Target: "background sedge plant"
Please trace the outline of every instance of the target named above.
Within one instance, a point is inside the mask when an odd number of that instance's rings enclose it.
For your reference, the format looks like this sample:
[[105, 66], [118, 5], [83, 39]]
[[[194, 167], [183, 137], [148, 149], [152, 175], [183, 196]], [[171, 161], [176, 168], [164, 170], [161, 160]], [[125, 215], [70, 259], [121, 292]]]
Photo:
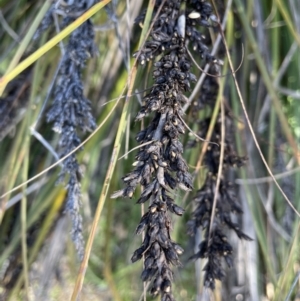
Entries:
[[[255, 1], [230, 0], [226, 1], [179, 0], [123, 1], [49, 1], [2, 0], [0, 7], [0, 157], [0, 300], [149, 300], [297, 300], [299, 296], [299, 166], [299, 65], [300, 9], [297, 0]], [[275, 177], [282, 192], [273, 184]]]

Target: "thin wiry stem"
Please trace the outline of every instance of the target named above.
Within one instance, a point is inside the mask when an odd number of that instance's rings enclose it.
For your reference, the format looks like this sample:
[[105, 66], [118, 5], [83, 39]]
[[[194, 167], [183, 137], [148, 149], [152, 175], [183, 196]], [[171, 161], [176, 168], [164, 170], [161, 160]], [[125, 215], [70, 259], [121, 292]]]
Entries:
[[[230, 75], [230, 73], [217, 75], [212, 74], [205, 72], [204, 71], [198, 64], [190, 51], [187, 48], [187, 51], [194, 64], [197, 68], [198, 69], [204, 73], [208, 76], [214, 77], [217, 78], [222, 78], [228, 76], [226, 75]], [[239, 65], [235, 71], [235, 73], [241, 68], [244, 58], [244, 49], [242, 44], [242, 57], [241, 61]]]
[[43, 138], [43, 136], [32, 127], [30, 127], [30, 130], [32, 134], [36, 139], [40, 141], [43, 146], [53, 155], [56, 160], [59, 160], [59, 156], [55, 151], [51, 145]]
[[139, 301], [145, 301], [147, 300], [147, 296], [146, 293], [150, 286], [151, 282], [144, 282], [144, 286], [143, 293], [141, 295], [139, 299]]
[[187, 129], [188, 129], [191, 134], [201, 141], [205, 142], [209, 144], [214, 144], [218, 146], [220, 146], [215, 142], [211, 142], [213, 141], [206, 140], [202, 138], [193, 131], [185, 122], [180, 115], [179, 117], [178, 115], [179, 118]]
[[117, 159], [119, 160], [125, 157], [127, 157], [128, 154], [135, 150], [141, 148], [139, 147], [145, 146], [149, 144], [153, 143], [154, 140], [150, 140], [150, 141], [144, 143], [137, 146], [133, 148], [129, 151], [128, 151], [123, 155], [119, 158]]
[[[243, 185], [244, 184], [254, 185], [259, 184], [272, 182], [273, 180], [274, 179], [270, 176], [266, 177], [264, 177], [252, 179], [236, 179], [235, 182], [237, 184]], [[296, 173], [299, 171], [300, 171], [300, 167], [299, 167], [294, 168], [294, 169], [277, 174], [274, 174], [274, 178], [277, 179], [281, 179]]]

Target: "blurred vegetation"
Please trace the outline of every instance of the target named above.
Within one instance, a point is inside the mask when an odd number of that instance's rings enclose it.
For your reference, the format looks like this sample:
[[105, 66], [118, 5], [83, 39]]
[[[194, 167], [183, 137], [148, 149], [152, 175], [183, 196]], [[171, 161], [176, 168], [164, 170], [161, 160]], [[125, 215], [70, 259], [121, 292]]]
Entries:
[[[9, 193], [15, 187], [41, 172], [57, 160], [47, 147], [57, 148], [58, 138], [44, 118], [52, 100], [44, 104], [62, 54], [57, 44], [11, 81], [6, 87], [0, 100], [0, 140], [0, 194], [5, 196], [0, 199], [0, 300], [62, 300], [71, 298], [80, 266], [70, 235], [70, 221], [64, 213], [65, 186], [55, 184], [61, 167], [56, 166], [33, 181]], [[135, 204], [135, 197], [131, 200], [109, 199], [112, 192], [122, 188], [121, 177], [130, 171], [134, 160], [135, 150], [120, 160], [116, 160], [136, 146], [135, 137], [141, 126], [133, 121], [140, 104], [141, 95], [151, 82], [152, 63], [138, 69], [129, 103], [122, 97], [115, 108], [116, 98], [125, 95], [124, 88], [130, 73], [126, 66], [137, 49], [143, 29], [132, 21], [148, 6], [148, 1], [114, 1], [116, 19], [111, 18], [106, 9], [100, 9], [92, 18], [95, 28], [95, 42], [100, 54], [88, 60], [84, 73], [85, 94], [92, 102], [93, 112], [98, 124], [104, 124], [84, 146], [77, 156], [84, 174], [82, 181], [82, 211], [85, 241], [94, 228], [95, 231], [80, 300], [143, 300], [143, 285], [140, 279], [142, 263], [130, 264], [132, 252], [140, 245], [141, 237], [133, 235], [141, 215], [140, 207]], [[186, 235], [186, 223], [191, 215], [193, 191], [186, 195], [179, 191], [176, 202], [186, 208], [183, 218], [175, 218], [172, 236], [186, 250], [181, 259], [183, 266], [175, 270], [174, 294], [178, 300], [300, 300], [299, 275], [300, 271], [299, 218], [288, 205], [274, 184], [262, 162], [249, 131], [231, 75], [227, 70], [227, 75], [218, 79], [224, 83], [223, 97], [231, 109], [236, 122], [235, 141], [238, 153], [248, 158], [247, 164], [234, 175], [244, 213], [242, 219], [243, 231], [253, 238], [252, 242], [239, 241], [234, 233], [228, 236], [234, 247], [234, 268], [227, 270], [225, 281], [218, 282], [214, 293], [203, 288], [202, 263], [189, 261], [195, 246], [194, 240]], [[299, 212], [300, 208], [300, 156], [299, 152], [300, 138], [300, 5], [298, 0], [229, 1], [215, 1], [222, 12], [229, 6], [225, 31], [234, 66], [241, 66], [236, 74], [253, 128], [267, 162], [283, 190]], [[0, 73], [1, 77], [58, 33], [46, 30], [38, 40], [31, 39], [47, 9], [48, 1], [0, 0]], [[198, 147], [185, 150], [184, 156], [192, 172], [197, 164], [201, 151], [201, 142]], [[201, 187], [206, 170], [202, 167], [194, 182], [195, 191]], [[8, 111], [5, 106], [8, 99], [13, 103], [13, 113], [7, 122]], [[208, 30], [212, 42], [217, 38], [218, 28]], [[113, 157], [116, 134], [120, 151], [117, 158]], [[95, 215], [99, 199], [104, 207], [95, 221]], [[187, 111], [185, 120], [193, 130], [192, 115]], [[183, 141], [186, 146], [191, 138], [191, 134], [187, 132]], [[223, 57], [225, 52], [221, 42], [218, 54]], [[193, 71], [199, 78], [202, 72], [195, 67]], [[109, 179], [109, 191], [104, 190]], [[30, 129], [36, 124], [35, 133]], [[123, 106], [128, 106], [126, 114]], [[112, 173], [107, 179], [107, 171]]]

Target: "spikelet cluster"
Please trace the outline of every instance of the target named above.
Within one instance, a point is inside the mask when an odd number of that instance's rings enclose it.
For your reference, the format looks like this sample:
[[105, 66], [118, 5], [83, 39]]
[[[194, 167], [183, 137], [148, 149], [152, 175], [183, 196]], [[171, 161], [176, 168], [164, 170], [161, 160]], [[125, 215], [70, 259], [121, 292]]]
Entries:
[[[82, 80], [82, 71], [85, 66], [86, 61], [95, 54], [94, 35], [94, 29], [91, 21], [87, 20], [71, 34], [65, 47], [54, 91], [54, 97], [52, 105], [47, 114], [47, 121], [53, 123], [53, 130], [60, 134], [59, 147], [59, 153], [60, 157], [64, 157], [81, 144], [80, 134], [94, 129], [96, 125], [95, 120], [91, 112], [91, 103], [84, 95], [84, 88]], [[82, 260], [84, 252], [84, 245], [82, 231], [82, 218], [80, 214], [80, 206], [81, 194], [80, 181], [82, 174], [75, 154], [72, 154], [63, 161], [63, 166], [60, 174], [59, 181], [63, 181], [67, 176], [68, 180], [67, 187], [66, 212], [70, 215], [72, 222], [72, 237], [79, 256]], [[52, 5], [37, 34], [54, 22], [53, 18], [53, 14], [61, 15], [61, 28], [65, 27], [73, 21], [92, 5], [99, 1], [93, 1], [86, 0], [82, 1], [65, 1], [57, 6], [56, 3]]]
[[[172, 266], [180, 266], [179, 255], [183, 254], [183, 249], [170, 237], [172, 228], [170, 214], [183, 215], [184, 209], [174, 203], [173, 191], [178, 189], [186, 191], [192, 190], [192, 179], [183, 156], [183, 146], [180, 140], [180, 136], [185, 133], [182, 108], [187, 100], [185, 93], [190, 91], [191, 84], [197, 80], [195, 75], [191, 71], [191, 63], [187, 51], [188, 44], [206, 62], [217, 63], [216, 59], [209, 54], [209, 49], [205, 44], [205, 40], [198, 30], [198, 26], [210, 26], [209, 19], [212, 14], [211, 6], [207, 2], [191, 1], [169, 0], [165, 1], [156, 1], [153, 16], [159, 11], [157, 18], [152, 20], [153, 26], [149, 38], [144, 45], [135, 55], [142, 66], [151, 60], [155, 61], [153, 73], [154, 85], [150, 88], [150, 92], [144, 97], [142, 106], [136, 117], [136, 121], [142, 120], [147, 116], [152, 116], [152, 119], [144, 129], [138, 133], [136, 139], [141, 146], [136, 156], [135, 169], [122, 178], [126, 187], [114, 193], [112, 197], [133, 197], [136, 189], [140, 185], [143, 189], [142, 194], [137, 197], [137, 203], [141, 204], [148, 202], [148, 210], [141, 219], [136, 231], [137, 235], [144, 231], [145, 237], [140, 248], [135, 251], [132, 257], [132, 263], [144, 257], [145, 263], [141, 277], [144, 282], [151, 282], [150, 293], [154, 296], [160, 294], [163, 301], [175, 301], [172, 291], [173, 272]], [[137, 18], [137, 23], [143, 22], [146, 13]]]

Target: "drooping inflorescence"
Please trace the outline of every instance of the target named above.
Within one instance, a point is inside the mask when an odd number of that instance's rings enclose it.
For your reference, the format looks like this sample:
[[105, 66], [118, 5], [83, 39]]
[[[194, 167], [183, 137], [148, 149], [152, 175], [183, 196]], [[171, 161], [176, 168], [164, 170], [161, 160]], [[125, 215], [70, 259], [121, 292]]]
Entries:
[[[95, 52], [94, 37], [94, 30], [92, 21], [88, 20], [77, 29], [71, 33], [63, 55], [57, 80], [55, 86], [53, 105], [47, 114], [47, 121], [53, 123], [53, 130], [60, 134], [59, 147], [59, 156], [63, 157], [68, 154], [81, 143], [79, 132], [91, 131], [95, 128], [96, 124], [91, 112], [91, 106], [90, 102], [84, 95], [84, 91], [81, 74], [87, 59], [91, 57]], [[81, 173], [80, 167], [75, 154], [73, 153], [64, 160], [60, 176], [60, 182], [68, 175], [66, 210], [70, 215], [72, 220], [72, 237], [79, 256], [82, 259], [84, 250], [82, 231], [82, 219], [79, 212], [81, 195], [80, 183]], [[50, 22], [53, 13], [58, 13], [63, 15], [61, 23], [63, 27], [74, 21], [76, 18], [97, 1], [86, 1], [76, 1], [66, 2], [57, 7], [54, 3], [50, 10], [52, 13], [45, 19], [45, 23]], [[42, 23], [41, 29], [44, 28]]]
[[[136, 139], [141, 145], [134, 164], [137, 168], [122, 178], [127, 187], [114, 193], [112, 197], [127, 197], [132, 198], [138, 185], [142, 185], [143, 191], [136, 202], [140, 204], [149, 201], [148, 211], [143, 216], [135, 232], [139, 234], [145, 231], [145, 237], [141, 246], [134, 253], [132, 257], [132, 263], [144, 257], [145, 261], [141, 277], [143, 281], [151, 282], [150, 291], [153, 296], [161, 294], [161, 300], [175, 300], [171, 290], [173, 275], [171, 267], [180, 265], [179, 256], [184, 250], [170, 238], [171, 225], [170, 212], [181, 216], [185, 210], [174, 203], [172, 191], [179, 188], [184, 191], [192, 190], [192, 179], [183, 156], [183, 147], [179, 137], [186, 132], [182, 120], [183, 113], [182, 106], [187, 102], [184, 93], [190, 90], [191, 83], [196, 81], [196, 76], [191, 73], [191, 64], [187, 52], [187, 41], [193, 42], [194, 50], [198, 52], [205, 61], [216, 62], [215, 58], [209, 54], [208, 47], [204, 47], [203, 38], [195, 29], [198, 24], [208, 26], [208, 19], [212, 11], [210, 5], [201, 1], [200, 6], [194, 1], [166, 0], [168, 1], [156, 1], [153, 16], [159, 11], [157, 18], [152, 18], [153, 24], [150, 37], [136, 54], [138, 60], [142, 66], [149, 60], [155, 60], [153, 73], [154, 83], [149, 92], [143, 99], [143, 104], [135, 119], [140, 122], [145, 116], [152, 115], [152, 119], [145, 129], [138, 133]], [[187, 20], [196, 7], [201, 12], [198, 17], [199, 20], [193, 19]], [[137, 22], [143, 22], [145, 13], [141, 17], [137, 18]], [[202, 11], [206, 12], [201, 15]]]
[[[207, 169], [206, 178], [204, 184], [197, 192], [193, 200], [195, 204], [195, 209], [193, 213], [193, 217], [188, 223], [188, 233], [191, 235], [196, 235], [198, 227], [204, 232], [202, 241], [199, 246], [199, 251], [191, 257], [195, 259], [206, 258], [207, 262], [204, 268], [205, 273], [204, 280], [205, 286], [214, 289], [216, 279], [222, 280], [225, 275], [222, 265], [223, 257], [230, 268], [232, 265], [232, 254], [233, 250], [225, 233], [226, 228], [234, 231], [240, 239], [252, 240], [252, 239], [242, 232], [238, 223], [233, 221], [232, 214], [242, 214], [242, 209], [237, 198], [234, 185], [228, 180], [229, 176], [229, 170], [234, 167], [239, 167], [245, 164], [245, 158], [237, 155], [234, 149], [233, 136], [233, 126], [232, 117], [226, 108], [223, 122], [219, 113], [210, 141], [217, 143], [209, 145], [205, 155], [204, 162]], [[194, 102], [195, 112], [202, 109], [209, 107], [213, 108], [216, 102], [218, 87], [217, 79], [213, 77], [207, 77], [202, 88], [198, 101]], [[222, 143], [221, 134], [221, 125], [224, 121], [225, 130], [224, 153], [222, 173], [218, 192], [216, 189], [219, 164], [220, 164], [220, 149], [219, 145]], [[205, 136], [211, 122], [211, 116], [199, 122], [199, 136]], [[215, 213], [213, 220], [212, 227], [210, 228], [212, 216], [215, 194], [217, 194], [217, 201]]]

